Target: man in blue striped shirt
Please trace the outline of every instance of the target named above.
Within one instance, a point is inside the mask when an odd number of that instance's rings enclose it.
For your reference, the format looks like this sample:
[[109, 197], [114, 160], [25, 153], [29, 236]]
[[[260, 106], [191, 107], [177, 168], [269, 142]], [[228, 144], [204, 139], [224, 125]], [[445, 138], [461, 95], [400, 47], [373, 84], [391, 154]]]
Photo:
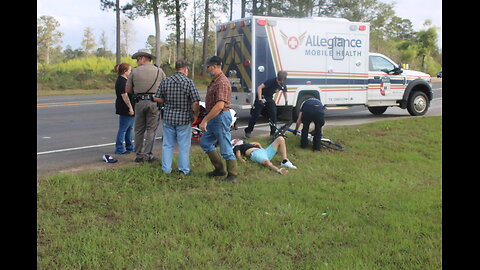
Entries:
[[178, 60], [175, 65], [176, 73], [162, 81], [155, 95], [154, 100], [164, 104], [163, 123], [162, 165], [162, 170], [166, 173], [171, 173], [172, 167], [173, 152], [176, 142], [178, 145], [178, 167], [179, 171], [187, 175], [190, 173], [190, 163], [189, 159], [190, 155], [191, 137], [191, 124], [197, 119], [199, 112], [199, 105], [200, 97], [197, 89], [193, 81], [187, 77], [188, 73], [188, 63], [184, 60]]

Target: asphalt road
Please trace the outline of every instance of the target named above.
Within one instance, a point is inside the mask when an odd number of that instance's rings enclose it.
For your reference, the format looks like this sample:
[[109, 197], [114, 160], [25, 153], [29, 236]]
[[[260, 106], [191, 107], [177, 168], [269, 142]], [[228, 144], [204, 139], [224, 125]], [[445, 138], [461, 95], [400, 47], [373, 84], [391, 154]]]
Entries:
[[[72, 96], [50, 97], [37, 97], [37, 179], [55, 172], [70, 172], [93, 168], [104, 168], [120, 166], [130, 163], [134, 165], [135, 154], [121, 155], [114, 155], [114, 145], [118, 124], [118, 117], [115, 113], [114, 102], [116, 96], [112, 93], [107, 95]], [[365, 106], [357, 106], [344, 110], [336, 110], [326, 111], [326, 126], [353, 125], [388, 119], [396, 119], [410, 116], [406, 110], [393, 107], [388, 108], [384, 114], [379, 116], [372, 115]], [[426, 115], [442, 115], [442, 80], [433, 82], [434, 98]], [[238, 131], [232, 131], [232, 138], [243, 136], [243, 128], [247, 125], [249, 117], [249, 110], [236, 111], [239, 116]], [[268, 126], [264, 120], [260, 118], [252, 135], [257, 136], [268, 134]], [[103, 154], [113, 155], [120, 161], [114, 164], [105, 164], [101, 158]], [[161, 142], [157, 139], [154, 153], [159, 158], [161, 154]], [[206, 92], [201, 92], [202, 101]], [[157, 136], [162, 135], [160, 127]], [[326, 129], [326, 137], [328, 137], [328, 129]]]

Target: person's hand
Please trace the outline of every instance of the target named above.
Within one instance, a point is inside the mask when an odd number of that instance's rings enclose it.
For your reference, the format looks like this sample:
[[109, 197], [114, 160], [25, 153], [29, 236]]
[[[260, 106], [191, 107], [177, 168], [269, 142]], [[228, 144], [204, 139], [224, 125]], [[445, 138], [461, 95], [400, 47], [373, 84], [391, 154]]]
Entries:
[[285, 106], [288, 106], [288, 100], [285, 101]]
[[291, 132], [295, 135], [297, 135], [298, 131], [299, 130], [295, 130]]
[[242, 158], [238, 160], [241, 161], [239, 162], [246, 163], [246, 160]]
[[203, 121], [202, 121], [199, 126], [199, 128], [200, 128], [202, 132], [206, 132], [208, 130], [206, 129], [207, 123]]
[[129, 115], [133, 116], [134, 115], [134, 111], [133, 108], [130, 108], [129, 111]]
[[266, 99], [264, 98], [261, 99], [262, 104], [265, 104], [266, 103]]

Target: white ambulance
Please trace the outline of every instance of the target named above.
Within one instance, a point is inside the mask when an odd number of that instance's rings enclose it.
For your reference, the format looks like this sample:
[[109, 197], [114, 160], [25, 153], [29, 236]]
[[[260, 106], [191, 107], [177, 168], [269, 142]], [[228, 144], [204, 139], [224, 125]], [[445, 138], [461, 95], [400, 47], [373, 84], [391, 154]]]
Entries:
[[[369, 53], [369, 40], [370, 24], [361, 22], [351, 22], [345, 19], [329, 18], [292, 18], [254, 16], [220, 24], [216, 26], [216, 54], [223, 59], [223, 70], [232, 84], [232, 108], [250, 109], [255, 101], [257, 87], [268, 79], [274, 78], [279, 70], [288, 71], [288, 76], [286, 81], [287, 89], [288, 105], [294, 106], [294, 111], [298, 112], [300, 103], [311, 97], [320, 98], [327, 109], [342, 108], [347, 106], [364, 105], [374, 114], [382, 114], [390, 106], [396, 106], [407, 110], [412, 115], [422, 115], [427, 112], [432, 96], [431, 79], [428, 74], [403, 69], [388, 57], [377, 53]], [[285, 99], [278, 92], [274, 97], [279, 113], [285, 108]]]

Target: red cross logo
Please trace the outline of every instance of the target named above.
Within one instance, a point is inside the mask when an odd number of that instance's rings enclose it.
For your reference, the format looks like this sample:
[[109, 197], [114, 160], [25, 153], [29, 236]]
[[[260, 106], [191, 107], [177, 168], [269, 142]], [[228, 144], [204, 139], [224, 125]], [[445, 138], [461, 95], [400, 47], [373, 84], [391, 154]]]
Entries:
[[297, 38], [293, 36], [288, 39], [288, 45], [290, 49], [295, 49], [299, 46], [299, 42]]
[[302, 34], [297, 38], [296, 36], [292, 36], [288, 37], [282, 30], [280, 30], [281, 36], [284, 42], [284, 44], [288, 46], [289, 48], [293, 50], [297, 48], [301, 45], [302, 45], [303, 41], [305, 38], [307, 32], [305, 32]]

